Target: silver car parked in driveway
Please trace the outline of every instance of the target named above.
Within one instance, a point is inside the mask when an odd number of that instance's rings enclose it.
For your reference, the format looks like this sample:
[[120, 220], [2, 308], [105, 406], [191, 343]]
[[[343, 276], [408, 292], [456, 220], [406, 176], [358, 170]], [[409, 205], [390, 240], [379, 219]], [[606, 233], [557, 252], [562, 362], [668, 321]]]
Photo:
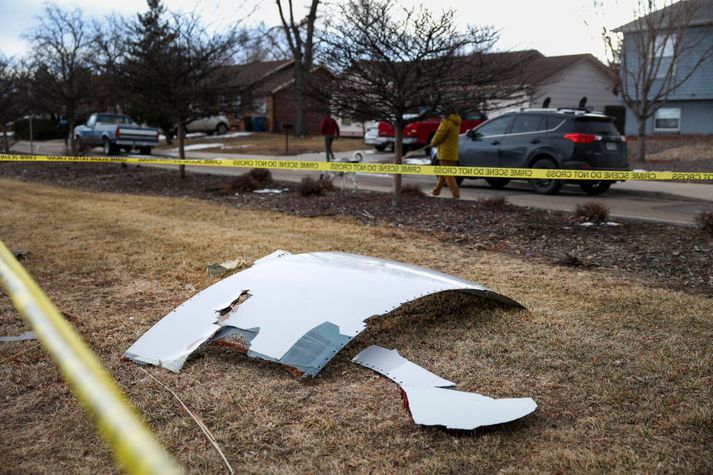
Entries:
[[220, 113], [220, 114], [196, 119], [186, 124], [186, 133], [192, 133], [201, 132], [211, 134], [223, 135], [229, 131], [229, 120], [224, 114]]

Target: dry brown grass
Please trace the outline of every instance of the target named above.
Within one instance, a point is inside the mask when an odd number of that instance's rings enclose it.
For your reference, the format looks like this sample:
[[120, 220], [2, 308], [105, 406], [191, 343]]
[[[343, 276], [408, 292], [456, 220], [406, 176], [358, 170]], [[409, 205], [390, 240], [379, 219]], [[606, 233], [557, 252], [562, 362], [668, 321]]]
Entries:
[[[711, 472], [713, 468], [713, 401], [711, 397], [713, 322], [710, 299], [654, 287], [621, 275], [541, 265], [502, 255], [472, 250], [394, 228], [360, 225], [345, 219], [301, 218], [193, 200], [85, 192], [1, 179], [0, 234], [8, 247], [27, 249], [32, 253], [23, 263], [58, 306], [63, 309], [167, 447], [190, 472], [221, 473], [224, 469], [220, 458], [178, 403], [135, 365], [119, 359], [123, 351], [166, 312], [216, 280], [205, 273], [206, 264], [240, 257], [250, 261], [281, 248], [295, 252], [338, 250], [392, 258], [429, 267], [483, 283], [528, 305], [529, 311], [509, 311], [465, 299], [434, 298], [414, 303], [374, 322], [327, 366], [313, 383], [296, 382], [282, 367], [219, 348], [208, 347], [190, 359], [178, 375], [154, 367], [148, 370], [177, 393], [212, 431], [233, 467], [242, 472], [636, 472]], [[112, 460], [52, 363], [33, 342], [1, 344], [0, 451], [3, 472], [110, 472]], [[395, 384], [350, 362], [351, 357], [370, 343], [398, 349], [403, 356], [459, 384], [459, 388], [497, 397], [532, 396], [540, 406], [534, 414], [516, 423], [470, 435], [417, 427], [402, 406]], [[24, 325], [4, 295], [0, 299], [0, 331], [5, 335], [22, 333]]]
[[[254, 133], [247, 136], [224, 138], [217, 136], [211, 136], [187, 139], [186, 145], [206, 143], [224, 143], [224, 148], [203, 149], [199, 151], [234, 154], [283, 155], [296, 155], [304, 153], [324, 151], [324, 139], [321, 135], [300, 137], [290, 135], [287, 154], [285, 151], [285, 134], [269, 133], [264, 133]], [[347, 138], [343, 137], [333, 142], [332, 148], [334, 152], [341, 152], [368, 149], [369, 147], [364, 144], [363, 138]], [[175, 142], [174, 145], [161, 147], [171, 149], [176, 147]]]

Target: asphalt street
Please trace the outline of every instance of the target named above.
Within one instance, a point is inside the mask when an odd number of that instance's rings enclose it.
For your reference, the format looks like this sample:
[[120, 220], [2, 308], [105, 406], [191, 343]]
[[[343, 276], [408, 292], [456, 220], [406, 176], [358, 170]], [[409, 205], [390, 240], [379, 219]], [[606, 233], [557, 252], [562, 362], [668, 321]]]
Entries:
[[[610, 215], [614, 218], [625, 218], [676, 224], [692, 224], [694, 216], [701, 211], [713, 209], [713, 185], [664, 182], [633, 182], [617, 183], [605, 194], [594, 197], [585, 194], [575, 185], [567, 185], [558, 195], [539, 195], [531, 192], [528, 182], [522, 181], [513, 181], [503, 190], [492, 189], [482, 179], [464, 180], [461, 190], [461, 199], [473, 200], [496, 195], [503, 195], [514, 205], [571, 212], [577, 205], [594, 199], [601, 202], [610, 209]], [[225, 158], [254, 158], [315, 161], [324, 159], [323, 153], [313, 153], [296, 156], [260, 156], [225, 154], [192, 151], [187, 153], [188, 158], [204, 159]], [[391, 191], [392, 179], [390, 175], [359, 174], [356, 180], [359, 189], [384, 192]], [[232, 176], [244, 173], [243, 169], [232, 168], [198, 167], [190, 166], [188, 172]], [[279, 180], [296, 182], [306, 175], [318, 175], [318, 172], [298, 172], [287, 170], [272, 170], [273, 177]], [[404, 176], [403, 182], [417, 184], [427, 193], [433, 186], [436, 178], [427, 176]], [[34, 153], [45, 154], [62, 154], [62, 144], [57, 142], [36, 143]], [[364, 162], [387, 163], [391, 161], [391, 154], [366, 151]], [[337, 176], [334, 183], [339, 187], [353, 189], [353, 180]], [[15, 151], [29, 152], [29, 143], [21, 142], [14, 147]], [[350, 158], [353, 152], [336, 153], [338, 160]], [[441, 194], [441, 199], [450, 199], [450, 192], [445, 188]], [[176, 168], [170, 165], [154, 165], [165, 168]]]

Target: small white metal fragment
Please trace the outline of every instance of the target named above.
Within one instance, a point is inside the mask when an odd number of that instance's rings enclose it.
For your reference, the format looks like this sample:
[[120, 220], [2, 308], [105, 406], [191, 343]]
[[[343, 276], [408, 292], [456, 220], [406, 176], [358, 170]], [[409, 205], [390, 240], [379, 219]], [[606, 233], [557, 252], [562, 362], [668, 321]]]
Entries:
[[371, 369], [385, 376], [400, 385], [439, 387], [446, 387], [455, 386], [455, 383], [440, 377], [400, 356], [397, 350], [389, 350], [380, 346], [372, 345], [361, 352], [352, 359], [352, 362]]
[[418, 424], [430, 426], [444, 426], [450, 429], [472, 430], [479, 427], [506, 423], [523, 417], [533, 412], [538, 406], [532, 398], [502, 399], [495, 399], [477, 394], [433, 387], [403, 385], [402, 388], [406, 394], [408, 402], [408, 406], [414, 421]]

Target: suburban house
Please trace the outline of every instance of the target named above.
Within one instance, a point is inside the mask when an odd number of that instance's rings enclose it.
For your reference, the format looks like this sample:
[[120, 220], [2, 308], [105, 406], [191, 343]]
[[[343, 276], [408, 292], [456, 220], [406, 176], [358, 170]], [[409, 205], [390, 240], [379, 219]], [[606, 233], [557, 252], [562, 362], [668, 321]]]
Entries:
[[586, 106], [618, 118], [618, 126], [623, 129], [624, 109], [615, 91], [615, 77], [604, 64], [591, 54], [581, 54], [546, 57], [536, 50], [526, 52], [514, 52], [509, 54], [520, 54], [529, 53], [523, 57], [523, 95], [510, 101], [501, 101], [489, 104], [489, 108], [498, 110], [486, 111], [491, 118], [503, 113], [516, 104], [522, 107], [542, 107], [544, 101], [549, 97], [549, 108], [577, 108], [582, 98], [587, 97]]
[[[713, 50], [713, 0], [703, 0], [692, 20], [684, 30], [676, 30], [670, 29], [655, 38], [656, 50], [660, 52], [662, 65], [673, 60], [677, 37], [672, 31], [683, 31], [683, 44], [687, 43], [696, 47], [681, 49], [682, 54], [678, 57], [673, 70], [676, 78], [684, 79], [691, 71], [692, 66], [708, 55], [692, 75], [669, 94], [665, 102], [646, 123], [646, 134], [713, 134], [713, 55], [709, 55]], [[647, 17], [651, 24], [664, 24], [656, 20], [676, 13], [669, 9], [682, 7], [686, 8], [690, 2], [686, 1], [675, 4], [619, 27], [615, 31], [623, 35], [622, 64], [628, 64], [629, 71], [635, 71], [635, 65], [641, 64], [641, 48], [637, 46], [637, 38], [646, 33]], [[626, 134], [637, 135], [637, 123], [631, 111], [627, 107]], [[627, 89], [632, 97], [636, 97], [631, 79]], [[624, 67], [622, 69], [622, 86], [626, 87]], [[660, 68], [659, 74], [663, 76], [665, 68]]]
[[[280, 60], [276, 61], [259, 61], [233, 66], [234, 75], [233, 80], [239, 92], [228, 115], [232, 125], [244, 130], [275, 132], [282, 132], [285, 127], [295, 126], [297, 111], [295, 104], [296, 93], [294, 83], [294, 60]], [[318, 104], [310, 103], [307, 113], [307, 134], [318, 135], [320, 122], [326, 109]], [[329, 74], [324, 68], [314, 67], [310, 75], [313, 80]]]
[[[522, 76], [512, 80], [523, 85], [522, 93], [511, 100], [483, 100], [482, 109], [492, 118], [514, 107], [540, 107], [546, 98], [550, 99], [549, 108], [566, 107], [577, 107], [582, 97], [587, 97], [587, 106], [618, 118], [618, 126], [623, 129], [624, 109], [614, 91], [615, 81], [609, 69], [591, 54], [546, 57], [536, 50], [528, 50], [503, 53], [488, 54], [484, 61], [495, 61], [521, 65]], [[235, 87], [240, 90], [232, 107], [226, 114], [231, 120], [231, 125], [244, 130], [282, 132], [285, 124], [294, 126], [296, 119], [293, 59], [276, 61], [260, 61], [233, 66]], [[307, 114], [308, 134], [319, 134], [319, 124], [326, 110], [324, 105], [312, 104]], [[364, 125], [342, 117], [339, 121], [345, 135], [364, 136]], [[311, 74], [318, 81], [328, 80], [330, 73], [321, 67], [315, 67]]]

